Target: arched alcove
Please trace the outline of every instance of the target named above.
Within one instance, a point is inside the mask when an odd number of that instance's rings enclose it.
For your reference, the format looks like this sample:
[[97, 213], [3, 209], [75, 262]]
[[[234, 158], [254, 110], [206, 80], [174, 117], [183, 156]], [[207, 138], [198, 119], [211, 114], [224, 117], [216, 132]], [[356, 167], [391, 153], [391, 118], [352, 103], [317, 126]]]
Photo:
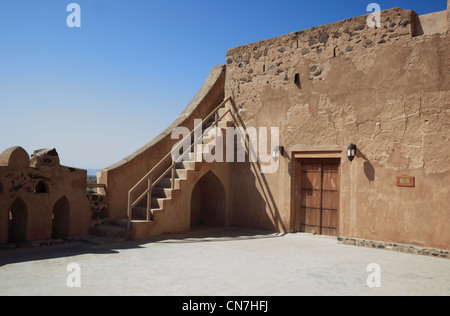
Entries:
[[52, 224], [52, 237], [53, 239], [69, 237], [70, 225], [70, 206], [69, 202], [66, 197], [63, 197], [54, 204], [52, 215], [53, 219]]
[[193, 189], [191, 196], [191, 226], [202, 224], [216, 226], [226, 226], [226, 192], [220, 180], [212, 172], [208, 172], [197, 182]]
[[11, 206], [9, 209], [9, 220], [8, 241], [9, 243], [23, 242], [27, 241], [27, 234], [28, 214], [27, 207], [25, 203], [22, 199], [18, 198]]
[[35, 187], [34, 193], [39, 194], [48, 194], [49, 192], [48, 186], [45, 182], [41, 181], [39, 181]]

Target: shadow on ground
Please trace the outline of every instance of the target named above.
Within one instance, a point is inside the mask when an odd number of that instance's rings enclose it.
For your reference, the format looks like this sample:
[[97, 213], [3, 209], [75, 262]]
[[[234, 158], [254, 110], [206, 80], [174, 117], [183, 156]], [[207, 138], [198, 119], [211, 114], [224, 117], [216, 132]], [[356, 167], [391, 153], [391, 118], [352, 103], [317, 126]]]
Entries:
[[253, 239], [274, 238], [280, 237], [284, 235], [275, 233], [273, 231], [244, 228], [239, 227], [219, 228], [204, 226], [199, 226], [197, 227], [193, 227], [189, 233], [180, 235], [166, 236], [151, 240], [154, 242], [163, 243], [188, 243], [211, 242], [236, 241]]
[[197, 226], [191, 228], [190, 232], [179, 234], [168, 234], [138, 242], [130, 241], [117, 242], [107, 238], [95, 237], [91, 236], [81, 237], [75, 241], [64, 244], [55, 244], [50, 246], [32, 247], [28, 244], [16, 248], [0, 250], [0, 267], [10, 264], [24, 262], [65, 258], [88, 254], [117, 254], [120, 250], [145, 248], [144, 246], [149, 243], [172, 244], [193, 243], [214, 242], [235, 241], [252, 239], [273, 238], [277, 238], [283, 236], [272, 231], [252, 229], [237, 227], [222, 228], [207, 226]]

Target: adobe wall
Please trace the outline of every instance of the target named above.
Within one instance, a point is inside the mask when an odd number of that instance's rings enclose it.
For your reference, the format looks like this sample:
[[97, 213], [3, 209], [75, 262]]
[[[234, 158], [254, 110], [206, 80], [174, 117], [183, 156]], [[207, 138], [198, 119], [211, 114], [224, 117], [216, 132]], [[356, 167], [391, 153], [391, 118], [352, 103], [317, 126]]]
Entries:
[[[274, 174], [259, 174], [256, 164], [242, 164], [232, 169], [232, 177], [237, 180], [233, 186], [233, 224], [253, 227], [270, 228], [288, 232], [293, 230], [295, 211], [295, 152], [312, 150], [342, 150], [341, 165], [341, 202], [339, 232], [341, 236], [428, 246], [446, 249], [450, 248], [450, 232], [447, 228], [450, 217], [448, 205], [450, 166], [450, 85], [448, 73], [449, 65], [449, 40], [445, 33], [413, 37], [416, 28], [414, 12], [395, 8], [381, 12], [382, 28], [369, 28], [366, 22], [367, 15], [342, 21], [231, 49], [227, 53], [225, 94], [232, 97], [244, 126], [261, 127], [280, 127], [281, 145], [286, 147], [287, 155], [281, 159], [279, 172]], [[404, 174], [416, 177], [416, 185], [413, 189], [396, 187], [396, 177]], [[351, 142], [359, 147], [358, 157], [351, 163], [344, 152]]]
[[[59, 164], [59, 158], [55, 150], [47, 151], [43, 154], [37, 152], [30, 158], [27, 152], [21, 147], [14, 147], [4, 151], [0, 156], [0, 243], [8, 243], [9, 219], [9, 211], [14, 202], [21, 199], [26, 206], [27, 220], [26, 241], [47, 240], [52, 238], [52, 212], [57, 202], [64, 198], [68, 201], [70, 210], [68, 237], [86, 235], [91, 224], [91, 214], [86, 196], [86, 183], [87, 171], [66, 167]], [[45, 193], [35, 189], [40, 187], [37, 185], [41, 183]]]
[[146, 174], [155, 166], [171, 151], [174, 145], [180, 141], [180, 139], [171, 140], [171, 134], [174, 128], [180, 126], [188, 127], [191, 131], [194, 126], [194, 119], [204, 118], [216, 107], [224, 100], [224, 89], [225, 71], [224, 66], [214, 66], [207, 79], [202, 87], [194, 98], [184, 111], [174, 122], [174, 123], [152, 141], [128, 157], [114, 165], [99, 172], [98, 177], [98, 183], [106, 184], [108, 192], [108, 208], [111, 219], [127, 218], [128, 191], [136, 185], [142, 178]]
[[420, 26], [418, 30], [418, 34], [423, 35], [427, 35], [439, 33], [443, 33], [447, 32], [448, 28], [448, 12], [446, 9], [445, 11], [437, 12], [419, 16], [420, 22]]

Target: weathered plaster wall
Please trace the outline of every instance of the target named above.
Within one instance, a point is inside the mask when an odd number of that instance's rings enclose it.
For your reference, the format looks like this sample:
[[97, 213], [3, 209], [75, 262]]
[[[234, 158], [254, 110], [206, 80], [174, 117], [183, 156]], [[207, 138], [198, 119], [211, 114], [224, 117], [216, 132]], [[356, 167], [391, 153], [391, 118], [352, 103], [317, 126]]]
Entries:
[[[343, 236], [407, 243], [450, 249], [450, 232], [445, 226], [450, 220], [450, 210], [448, 206], [450, 165], [450, 122], [449, 41], [446, 33], [414, 37], [414, 12], [395, 8], [381, 12], [382, 26], [377, 29], [368, 27], [363, 16], [231, 49], [227, 53], [227, 67], [225, 87], [226, 96], [232, 96], [243, 126], [263, 127], [280, 126], [281, 145], [286, 146], [287, 156], [282, 158], [279, 173], [261, 175], [253, 168], [243, 164], [233, 169], [233, 178], [238, 179], [234, 185], [233, 224], [292, 231], [295, 214], [295, 192], [293, 175], [293, 152], [321, 148], [340, 148], [343, 152], [341, 162], [341, 204], [339, 233]], [[416, 188], [396, 188], [396, 177], [405, 174], [416, 176]], [[351, 164], [345, 156], [345, 149], [352, 142], [360, 148], [358, 156]]]
[[419, 16], [420, 22], [420, 27], [422, 31], [419, 35], [427, 35], [439, 33], [443, 33], [447, 32], [448, 28], [448, 12], [446, 9], [445, 11], [437, 12]]

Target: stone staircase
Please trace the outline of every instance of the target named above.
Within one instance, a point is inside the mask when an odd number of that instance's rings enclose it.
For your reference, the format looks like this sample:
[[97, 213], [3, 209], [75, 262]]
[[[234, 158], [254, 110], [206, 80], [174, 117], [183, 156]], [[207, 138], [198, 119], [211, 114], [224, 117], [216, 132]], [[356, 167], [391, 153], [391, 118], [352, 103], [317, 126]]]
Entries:
[[[172, 177], [171, 172], [167, 175], [152, 189], [151, 193], [150, 210], [147, 215], [147, 205], [149, 201], [147, 197], [143, 198], [137, 205], [132, 208], [131, 217], [131, 231], [147, 232], [153, 229], [158, 222], [158, 215], [165, 212], [176, 212], [176, 209], [172, 209], [172, 205], [178, 194], [191, 194], [185, 191], [184, 193], [183, 188], [185, 184], [191, 177], [193, 173], [197, 172], [199, 165], [203, 162], [196, 162], [195, 155], [192, 149], [182, 162], [175, 163], [175, 173], [174, 184], [172, 187]], [[111, 238], [115, 238], [119, 241], [130, 238], [130, 232], [128, 232], [128, 218], [121, 219], [112, 219], [108, 224], [92, 227], [90, 231], [91, 235]], [[203, 152], [210, 150], [216, 145], [216, 139], [214, 135], [207, 134], [212, 128], [216, 128], [214, 115], [211, 119], [202, 125], [202, 148]], [[234, 126], [231, 121], [222, 120], [217, 122], [217, 128], [222, 131], [222, 138], [226, 133], [226, 128]], [[225, 107], [218, 110], [219, 117], [222, 117], [226, 112]], [[132, 236], [131, 239], [137, 239]]]

